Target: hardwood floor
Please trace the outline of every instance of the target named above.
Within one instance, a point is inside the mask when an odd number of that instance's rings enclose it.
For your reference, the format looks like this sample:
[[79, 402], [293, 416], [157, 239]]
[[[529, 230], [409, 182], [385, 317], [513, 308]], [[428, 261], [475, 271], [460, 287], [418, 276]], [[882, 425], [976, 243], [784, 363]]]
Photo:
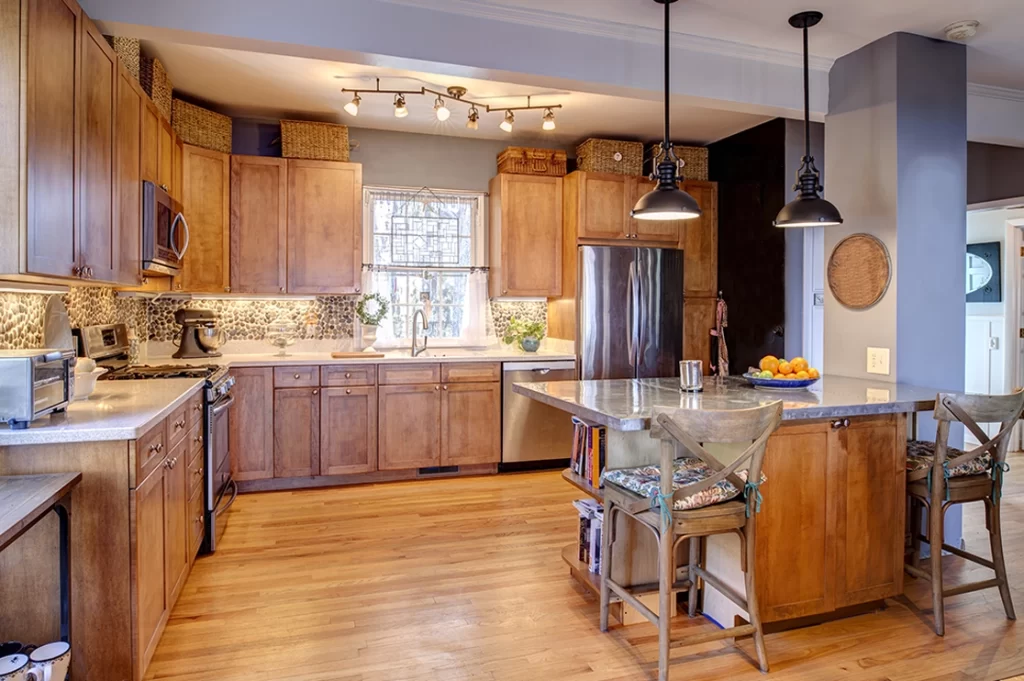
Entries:
[[[576, 523], [570, 501], [579, 495], [554, 472], [243, 495], [235, 503], [219, 552], [197, 561], [151, 664], [147, 679], [242, 681], [470, 681], [606, 681], [651, 679], [656, 675], [657, 633], [648, 623], [599, 633], [597, 601], [570, 579], [559, 550], [574, 537]], [[927, 584], [907, 578], [909, 599], [891, 601], [885, 610], [828, 624], [766, 636], [773, 679], [797, 681], [997, 680], [1024, 673], [1024, 628], [1005, 619], [996, 589], [946, 600], [947, 636], [938, 639], [932, 632]], [[726, 642], [673, 650], [672, 678], [689, 681], [764, 679], [751, 663], [752, 641], [745, 638], [736, 649]], [[1024, 454], [1012, 456], [1003, 502], [1004, 537], [1014, 597], [1018, 609], [1024, 608]], [[968, 546], [988, 556], [981, 508], [965, 509], [965, 535]], [[948, 585], [977, 577], [964, 561], [949, 557], [946, 572]], [[681, 616], [677, 627], [712, 626], [698, 618], [693, 625]]]

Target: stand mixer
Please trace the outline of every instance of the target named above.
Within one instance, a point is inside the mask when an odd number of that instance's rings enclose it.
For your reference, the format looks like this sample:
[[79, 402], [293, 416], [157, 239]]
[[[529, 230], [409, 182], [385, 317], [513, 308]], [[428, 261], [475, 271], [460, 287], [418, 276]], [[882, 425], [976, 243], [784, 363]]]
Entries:
[[179, 349], [171, 356], [175, 358], [196, 358], [217, 357], [221, 356], [219, 349], [226, 341], [226, 335], [223, 330], [218, 327], [219, 318], [213, 311], [198, 309], [183, 309], [175, 312], [175, 321], [182, 326], [181, 337], [177, 344]]

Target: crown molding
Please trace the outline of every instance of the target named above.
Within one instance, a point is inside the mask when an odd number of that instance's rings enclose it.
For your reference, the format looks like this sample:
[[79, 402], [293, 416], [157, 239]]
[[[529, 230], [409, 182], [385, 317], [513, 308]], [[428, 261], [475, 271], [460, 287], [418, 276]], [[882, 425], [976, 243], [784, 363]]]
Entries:
[[1020, 90], [996, 86], [986, 85], [974, 83], [968, 83], [967, 90], [969, 96], [973, 96], [994, 99], [1016, 102], [1024, 102], [1024, 90]]
[[[587, 18], [556, 12], [505, 6], [471, 0], [379, 0], [385, 3], [470, 17], [540, 28], [562, 30], [583, 35], [621, 40], [642, 44], [661, 46], [663, 38], [662, 30], [653, 28]], [[673, 48], [792, 67], [802, 68], [802, 53], [780, 50], [676, 32], [671, 34], [670, 43]], [[811, 56], [809, 60], [811, 70], [828, 72], [833, 63], [833, 59]]]

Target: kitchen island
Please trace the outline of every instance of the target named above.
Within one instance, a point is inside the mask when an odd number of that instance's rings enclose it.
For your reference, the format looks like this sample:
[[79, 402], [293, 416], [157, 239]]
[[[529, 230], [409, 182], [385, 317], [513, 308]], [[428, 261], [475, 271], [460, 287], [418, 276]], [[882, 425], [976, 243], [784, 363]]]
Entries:
[[[646, 433], [654, 408], [723, 410], [751, 408], [780, 399], [784, 403], [783, 423], [769, 441], [764, 465], [763, 508], [757, 519], [758, 540], [756, 563], [761, 616], [764, 623], [796, 622], [860, 612], [902, 592], [905, 513], [905, 467], [908, 414], [931, 410], [938, 390], [842, 377], [826, 377], [806, 391], [780, 392], [755, 390], [738, 377], [708, 379], [703, 393], [681, 393], [675, 378], [523, 383], [513, 387], [516, 392], [607, 428], [607, 468], [625, 468], [658, 462], [658, 444]], [[613, 577], [621, 583], [638, 585], [657, 582], [656, 546], [648, 533], [638, 533], [622, 515], [616, 521]], [[727, 585], [743, 593], [738, 539], [719, 535], [708, 540], [708, 571], [723, 574]], [[724, 626], [731, 626], [734, 616], [746, 616], [723, 596], [707, 586], [702, 610]], [[567, 472], [565, 477], [583, 491], [601, 500], [601, 492]], [[731, 460], [729, 447], [713, 449], [726, 464]]]

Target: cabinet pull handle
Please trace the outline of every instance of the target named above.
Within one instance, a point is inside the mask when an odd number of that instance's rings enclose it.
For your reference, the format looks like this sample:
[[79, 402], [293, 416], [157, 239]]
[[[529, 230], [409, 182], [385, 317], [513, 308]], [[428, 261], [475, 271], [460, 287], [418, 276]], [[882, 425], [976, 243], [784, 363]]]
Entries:
[[198, 412], [202, 410], [202, 405], [201, 403], [197, 403], [193, 408], [194, 411]]
[[179, 430], [185, 427], [186, 421], [183, 417], [182, 419], [175, 421], [174, 424], [176, 430]]

